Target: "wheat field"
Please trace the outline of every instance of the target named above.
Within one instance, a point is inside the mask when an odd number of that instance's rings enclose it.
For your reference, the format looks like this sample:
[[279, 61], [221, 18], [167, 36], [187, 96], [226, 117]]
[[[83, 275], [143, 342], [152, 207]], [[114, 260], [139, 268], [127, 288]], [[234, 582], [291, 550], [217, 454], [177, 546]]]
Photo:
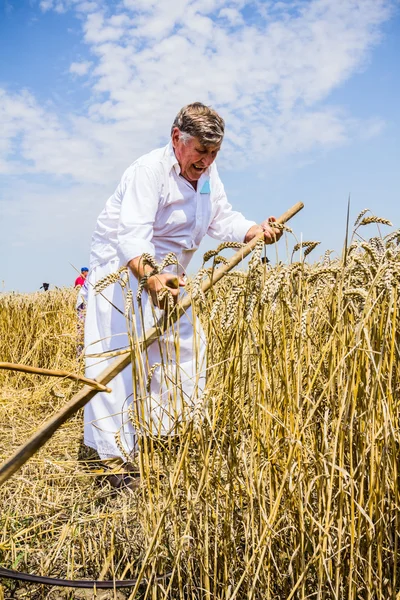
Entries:
[[[203, 270], [192, 280], [193, 308], [208, 336], [207, 384], [199, 414], [184, 423], [179, 446], [160, 448], [157, 444], [146, 446], [138, 461], [142, 483], [136, 492], [112, 490], [99, 463], [82, 449], [82, 413], [69, 420], [40, 451], [0, 489], [1, 506], [0, 549], [1, 565], [20, 571], [70, 579], [138, 579], [135, 587], [102, 591], [43, 586], [2, 580], [0, 598], [59, 599], [89, 598], [118, 599], [287, 600], [312, 598], [317, 600], [400, 599], [399, 523], [400, 310], [400, 231], [384, 235], [388, 221], [362, 211], [355, 222], [353, 235], [341, 257], [335, 258], [328, 252], [314, 263], [318, 242], [296, 243], [290, 256], [272, 266], [259, 260], [264, 250], [257, 246], [246, 271], [236, 271], [224, 277], [205, 297], [198, 286], [225, 258], [208, 252]], [[1, 361], [83, 373], [82, 359], [76, 356], [75, 290], [65, 289], [28, 295], [4, 294], [0, 296]], [[5, 459], [80, 388], [77, 382], [0, 369], [1, 459]]]

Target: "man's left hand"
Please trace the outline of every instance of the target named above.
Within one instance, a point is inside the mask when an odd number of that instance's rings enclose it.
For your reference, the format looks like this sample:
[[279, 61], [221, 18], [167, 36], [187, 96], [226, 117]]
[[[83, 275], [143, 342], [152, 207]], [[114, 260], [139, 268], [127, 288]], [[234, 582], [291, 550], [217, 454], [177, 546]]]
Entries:
[[260, 224], [252, 226], [247, 232], [244, 241], [246, 243], [263, 232], [264, 232], [264, 238], [265, 244], [272, 244], [280, 239], [284, 231], [273, 227], [273, 223], [277, 220], [273, 215]]

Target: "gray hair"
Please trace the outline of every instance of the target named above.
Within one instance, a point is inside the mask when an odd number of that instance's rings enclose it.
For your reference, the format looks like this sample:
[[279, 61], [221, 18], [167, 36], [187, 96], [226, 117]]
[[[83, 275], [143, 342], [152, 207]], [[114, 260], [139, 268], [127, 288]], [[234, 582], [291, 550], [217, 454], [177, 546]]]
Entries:
[[179, 139], [182, 140], [183, 144], [186, 144], [191, 139], [193, 139], [193, 136], [188, 133], [184, 131], [180, 131]]
[[225, 123], [215, 110], [199, 102], [195, 102], [182, 108], [177, 115], [171, 127], [171, 134], [176, 126], [181, 132], [180, 138], [185, 143], [192, 137], [196, 137], [204, 146], [217, 145], [221, 144], [224, 134]]

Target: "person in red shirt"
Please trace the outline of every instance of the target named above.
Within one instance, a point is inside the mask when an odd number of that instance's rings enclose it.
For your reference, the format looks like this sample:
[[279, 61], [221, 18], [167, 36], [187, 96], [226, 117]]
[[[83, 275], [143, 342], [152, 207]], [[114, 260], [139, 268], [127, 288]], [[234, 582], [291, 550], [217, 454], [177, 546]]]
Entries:
[[74, 286], [75, 288], [79, 286], [83, 286], [85, 282], [88, 272], [88, 268], [86, 267], [82, 267], [81, 270], [81, 275], [76, 278]]
[[76, 303], [77, 319], [77, 358], [81, 357], [84, 347], [84, 331], [86, 311], [86, 292], [87, 290], [85, 285], [88, 272], [88, 267], [82, 267], [80, 276], [76, 278], [75, 283], [75, 287], [78, 291]]

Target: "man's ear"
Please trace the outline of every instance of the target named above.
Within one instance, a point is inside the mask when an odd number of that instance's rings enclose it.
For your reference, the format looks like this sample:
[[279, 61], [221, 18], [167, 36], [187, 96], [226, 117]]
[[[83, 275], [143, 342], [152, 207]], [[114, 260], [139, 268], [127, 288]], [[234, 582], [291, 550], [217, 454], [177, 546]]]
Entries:
[[174, 127], [172, 131], [171, 138], [174, 149], [179, 141], [180, 135], [180, 131], [178, 127]]

